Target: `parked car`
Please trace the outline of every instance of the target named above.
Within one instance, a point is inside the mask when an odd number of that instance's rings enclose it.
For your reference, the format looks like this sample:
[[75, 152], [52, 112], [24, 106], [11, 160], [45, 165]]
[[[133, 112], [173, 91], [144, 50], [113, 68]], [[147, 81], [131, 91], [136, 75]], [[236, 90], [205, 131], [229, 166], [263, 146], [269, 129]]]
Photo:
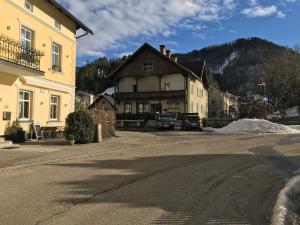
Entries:
[[168, 116], [163, 116], [159, 117], [159, 118], [156, 123], [156, 128], [159, 129], [164, 129], [173, 130], [174, 128], [174, 119], [172, 117]]
[[182, 125], [182, 129], [185, 130], [192, 130], [197, 129], [201, 131], [203, 130], [203, 125], [201, 120], [198, 114], [187, 114], [183, 116]]

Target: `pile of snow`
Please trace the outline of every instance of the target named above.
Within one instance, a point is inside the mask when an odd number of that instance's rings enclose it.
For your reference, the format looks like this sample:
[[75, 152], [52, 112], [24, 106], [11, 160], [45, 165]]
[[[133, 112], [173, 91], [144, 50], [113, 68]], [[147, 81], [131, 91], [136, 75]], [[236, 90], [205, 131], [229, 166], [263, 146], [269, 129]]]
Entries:
[[227, 126], [217, 131], [218, 133], [229, 134], [239, 134], [237, 133], [251, 134], [255, 133], [256, 134], [261, 133], [268, 134], [266, 133], [279, 134], [300, 134], [300, 130], [294, 129], [287, 126], [274, 123], [270, 122], [266, 120], [254, 119], [244, 119], [236, 121], [235, 121], [230, 124]]
[[298, 130], [300, 131], [300, 125], [290, 125], [289, 127], [293, 129]]

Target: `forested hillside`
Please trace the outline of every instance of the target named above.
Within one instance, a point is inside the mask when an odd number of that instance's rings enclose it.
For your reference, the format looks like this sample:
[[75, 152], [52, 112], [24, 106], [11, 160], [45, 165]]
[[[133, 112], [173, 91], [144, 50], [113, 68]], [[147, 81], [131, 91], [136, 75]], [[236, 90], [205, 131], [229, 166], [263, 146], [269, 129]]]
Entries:
[[178, 55], [181, 62], [186, 62], [198, 60], [206, 60], [207, 63], [211, 72], [218, 81], [222, 89], [232, 92], [238, 95], [244, 95], [246, 92], [254, 89], [257, 82], [258, 77], [262, 77], [266, 75], [265, 67], [276, 66], [275, 64], [281, 64], [285, 62], [280, 62], [280, 58], [288, 57], [287, 61], [292, 61], [299, 66], [300, 63], [299, 58], [300, 54], [292, 50], [275, 44], [266, 40], [258, 38], [250, 38], [248, 39], [239, 39], [230, 43], [216, 46], [212, 46], [199, 50], [195, 50], [186, 54], [180, 54]]

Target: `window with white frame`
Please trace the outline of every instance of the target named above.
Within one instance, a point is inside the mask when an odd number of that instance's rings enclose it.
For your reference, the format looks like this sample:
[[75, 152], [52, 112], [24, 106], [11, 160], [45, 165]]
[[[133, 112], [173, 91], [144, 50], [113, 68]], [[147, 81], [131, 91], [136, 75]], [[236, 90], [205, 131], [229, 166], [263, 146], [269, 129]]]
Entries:
[[177, 102], [168, 102], [167, 104], [167, 108], [168, 112], [174, 112], [172, 113], [179, 112], [180, 112], [180, 104]]
[[125, 103], [124, 108], [124, 113], [126, 113], [127, 114], [132, 113], [132, 104], [130, 103]]
[[148, 73], [153, 71], [154, 69], [153, 64], [151, 63], [144, 63], [143, 66], [143, 72]]
[[53, 42], [52, 45], [52, 68], [53, 70], [61, 72], [61, 46]]
[[33, 12], [33, 4], [31, 2], [27, 1], [25, 1], [24, 5], [25, 9], [31, 12]]
[[56, 29], [61, 30], [61, 24], [59, 22], [55, 20], [54, 25]]
[[21, 90], [19, 93], [19, 119], [22, 120], [28, 120], [30, 119], [31, 107], [31, 95], [32, 95], [30, 91]]
[[169, 91], [170, 89], [170, 83], [164, 83], [164, 89], [165, 91]]
[[149, 111], [149, 105], [146, 103], [142, 103], [138, 104], [138, 112], [141, 113], [148, 113]]
[[23, 47], [27, 50], [31, 50], [33, 47], [33, 33], [35, 33], [31, 30], [25, 27], [21, 27], [21, 43]]
[[59, 116], [59, 96], [53, 95], [51, 95], [50, 104], [50, 120], [55, 121], [57, 121]]

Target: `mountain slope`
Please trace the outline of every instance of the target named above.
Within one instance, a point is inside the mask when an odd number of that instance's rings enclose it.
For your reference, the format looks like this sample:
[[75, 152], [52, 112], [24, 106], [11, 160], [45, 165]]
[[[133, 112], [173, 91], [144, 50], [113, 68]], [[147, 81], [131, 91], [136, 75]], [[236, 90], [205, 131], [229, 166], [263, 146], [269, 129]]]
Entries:
[[257, 69], [259, 65], [273, 64], [272, 59], [292, 50], [275, 44], [266, 40], [258, 38], [250, 38], [248, 39], [239, 39], [235, 41], [221, 45], [208, 47], [200, 50], [196, 50], [186, 54], [179, 54], [178, 57], [180, 62], [188, 62], [198, 60], [206, 60], [209, 68], [215, 79], [217, 79], [222, 89], [231, 91], [236, 94], [242, 95], [246, 93], [249, 88], [253, 86], [256, 81], [258, 74], [253, 75], [253, 68], [256, 68], [256, 72], [260, 70]]

